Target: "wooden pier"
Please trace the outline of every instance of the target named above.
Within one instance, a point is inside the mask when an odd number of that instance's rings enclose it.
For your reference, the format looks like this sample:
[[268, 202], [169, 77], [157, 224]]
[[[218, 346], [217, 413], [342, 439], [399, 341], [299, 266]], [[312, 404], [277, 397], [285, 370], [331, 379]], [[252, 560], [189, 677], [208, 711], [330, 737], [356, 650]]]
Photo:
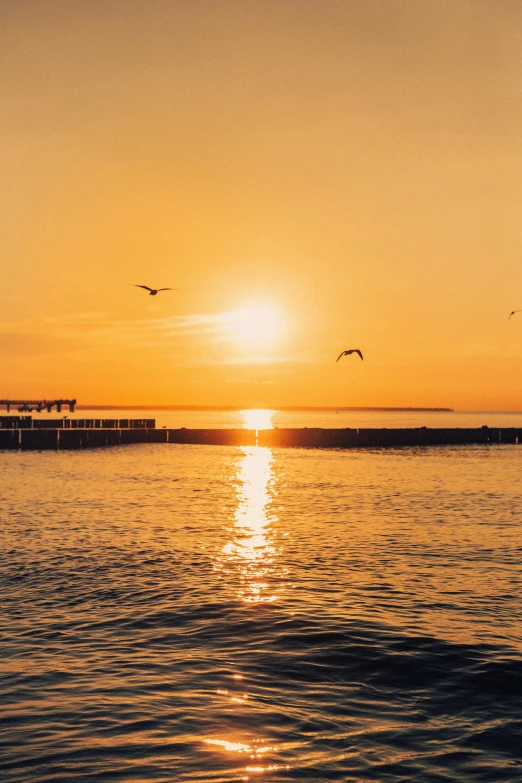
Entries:
[[8, 413], [12, 407], [21, 412], [31, 412], [35, 410], [40, 413], [45, 410], [50, 414], [54, 407], [59, 414], [64, 406], [68, 406], [70, 412], [74, 412], [76, 403], [76, 399], [38, 400], [11, 400], [5, 399], [0, 401], [0, 408], [5, 407]]
[[154, 419], [34, 419], [30, 416], [0, 416], [0, 450], [68, 450], [139, 443], [158, 443], [229, 446], [251, 446], [305, 448], [385, 448], [483, 444], [522, 444], [522, 429], [516, 428], [429, 428], [425, 427], [396, 429], [344, 428], [329, 429], [315, 428], [278, 428], [255, 431], [251, 429], [179, 429], [156, 428]]

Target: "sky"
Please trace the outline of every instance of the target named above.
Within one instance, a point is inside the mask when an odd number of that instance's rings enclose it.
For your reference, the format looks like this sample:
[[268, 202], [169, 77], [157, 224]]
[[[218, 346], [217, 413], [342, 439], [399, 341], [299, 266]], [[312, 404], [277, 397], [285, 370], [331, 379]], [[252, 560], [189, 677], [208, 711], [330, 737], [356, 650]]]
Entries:
[[[463, 410], [522, 410], [522, 313], [507, 317], [522, 305], [522, 5], [516, 0], [85, 0], [0, 0], [0, 223], [3, 242], [0, 269], [0, 397], [75, 397], [83, 404], [234, 405], [246, 407], [309, 406], [445, 406]], [[151, 297], [141, 286], [180, 288]], [[365, 361], [353, 354], [335, 362], [340, 351], [360, 347]]]

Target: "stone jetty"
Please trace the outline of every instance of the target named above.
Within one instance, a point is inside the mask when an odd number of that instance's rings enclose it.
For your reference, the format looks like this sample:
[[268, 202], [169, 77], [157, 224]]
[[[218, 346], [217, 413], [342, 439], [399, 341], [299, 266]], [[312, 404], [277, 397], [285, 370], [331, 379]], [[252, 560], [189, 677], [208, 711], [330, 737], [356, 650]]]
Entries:
[[154, 419], [34, 419], [30, 416], [1, 416], [0, 421], [0, 450], [68, 450], [139, 443], [161, 443], [207, 445], [319, 448], [379, 448], [485, 444], [522, 444], [522, 429], [514, 428], [429, 428], [425, 427], [396, 429], [376, 428], [337, 428], [333, 429], [313, 428], [278, 428], [255, 431], [251, 429], [179, 429], [156, 428]]

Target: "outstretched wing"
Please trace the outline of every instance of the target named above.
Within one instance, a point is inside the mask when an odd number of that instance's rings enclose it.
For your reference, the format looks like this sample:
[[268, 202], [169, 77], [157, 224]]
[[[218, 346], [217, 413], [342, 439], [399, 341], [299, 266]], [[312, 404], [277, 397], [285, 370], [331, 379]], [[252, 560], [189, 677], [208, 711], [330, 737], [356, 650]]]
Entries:
[[150, 291], [154, 290], [145, 285], [132, 284], [136, 287], [140, 287], [149, 291]]
[[158, 289], [158, 293], [159, 291], [176, 290], [181, 290], [178, 288], [170, 288], [166, 287], [168, 288], [162, 288]]
[[340, 358], [344, 355], [350, 355], [354, 353], [356, 353], [360, 356], [361, 360], [363, 360], [363, 356], [361, 351], [358, 349], [349, 349], [342, 352], [337, 359], [336, 362], [338, 362]]

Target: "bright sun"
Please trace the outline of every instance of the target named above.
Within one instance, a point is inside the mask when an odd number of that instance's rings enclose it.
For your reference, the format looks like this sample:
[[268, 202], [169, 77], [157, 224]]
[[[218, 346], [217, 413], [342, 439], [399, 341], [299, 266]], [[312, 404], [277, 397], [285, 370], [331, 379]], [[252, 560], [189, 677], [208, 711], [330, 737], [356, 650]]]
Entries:
[[268, 347], [273, 345], [280, 336], [282, 329], [282, 320], [280, 312], [274, 307], [266, 305], [251, 305], [230, 313], [230, 321], [231, 327], [237, 339], [247, 347]]

